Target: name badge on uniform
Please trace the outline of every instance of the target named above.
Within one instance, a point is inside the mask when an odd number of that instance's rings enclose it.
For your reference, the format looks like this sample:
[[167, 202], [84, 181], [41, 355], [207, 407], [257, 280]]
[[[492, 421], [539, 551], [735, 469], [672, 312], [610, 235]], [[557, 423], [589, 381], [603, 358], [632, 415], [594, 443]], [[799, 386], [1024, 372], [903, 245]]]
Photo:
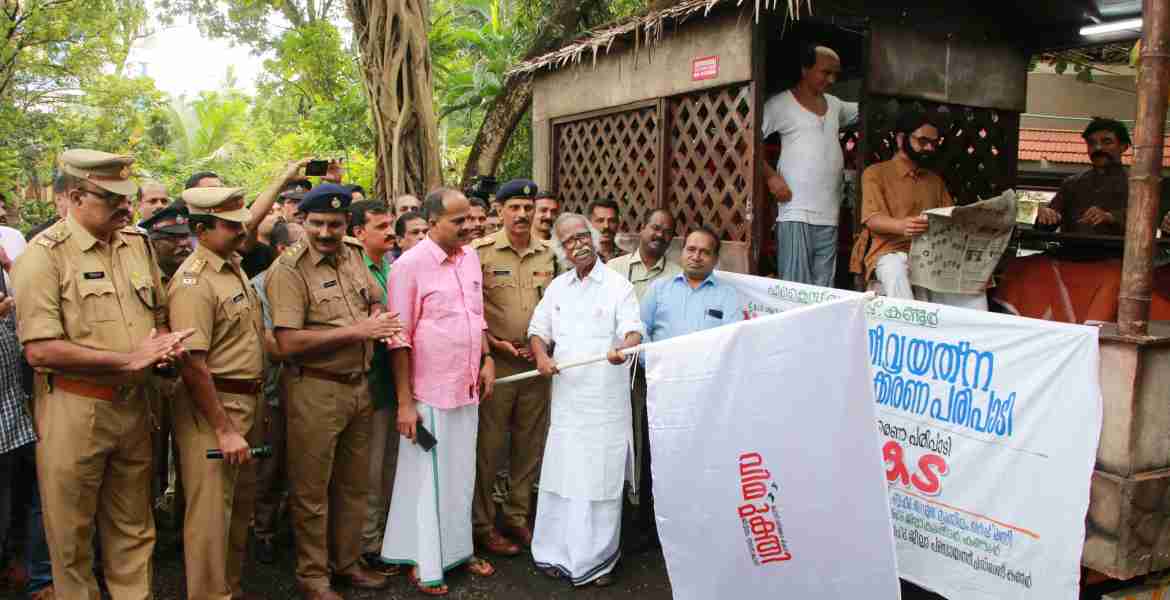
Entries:
[[246, 295], [242, 292], [233, 298], [233, 303], [238, 303], [242, 301]]
[[104, 272], [98, 271], [100, 272], [88, 272], [84, 273], [84, 279], [89, 280], [93, 280], [102, 279], [106, 276]]
[[332, 280], [323, 283], [323, 288], [329, 288], [333, 287], [337, 285], [337, 281], [336, 280]]
[[708, 309], [707, 314], [712, 317], [719, 319], [724, 319], [724, 314], [722, 310], [715, 309], [711, 308], [713, 309]]
[[511, 269], [494, 269], [491, 273], [495, 276], [510, 276], [512, 273]]

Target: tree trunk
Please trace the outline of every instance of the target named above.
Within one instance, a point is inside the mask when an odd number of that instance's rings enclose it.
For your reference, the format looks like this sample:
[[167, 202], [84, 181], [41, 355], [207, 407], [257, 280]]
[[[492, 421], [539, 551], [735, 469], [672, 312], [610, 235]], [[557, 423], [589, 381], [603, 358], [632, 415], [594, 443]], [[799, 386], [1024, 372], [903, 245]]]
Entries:
[[375, 194], [388, 200], [405, 193], [421, 196], [443, 184], [438, 145], [437, 123], [433, 106], [432, 75], [427, 36], [429, 7], [426, 0], [349, 0], [348, 4], [360, 56], [375, 129], [377, 166], [375, 181]]
[[[532, 99], [532, 74], [521, 74], [508, 77], [500, 93], [490, 105], [470, 151], [460, 185], [466, 189], [476, 175], [494, 175], [500, 161], [511, 137], [520, 120], [530, 107]], [[598, 4], [598, 0], [557, 0], [547, 24], [534, 40], [532, 45], [522, 60], [528, 60], [555, 49], [572, 40], [578, 30], [578, 26], [587, 14]], [[548, 182], [537, 182], [544, 186]]]

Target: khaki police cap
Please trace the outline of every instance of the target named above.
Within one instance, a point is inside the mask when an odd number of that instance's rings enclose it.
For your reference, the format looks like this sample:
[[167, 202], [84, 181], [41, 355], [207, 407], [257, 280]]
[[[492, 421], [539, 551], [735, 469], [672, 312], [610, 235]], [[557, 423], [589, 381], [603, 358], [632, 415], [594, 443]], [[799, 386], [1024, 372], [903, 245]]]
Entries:
[[83, 149], [71, 149], [63, 152], [59, 157], [59, 164], [61, 172], [89, 182], [111, 192], [125, 196], [135, 195], [138, 190], [137, 184], [130, 179], [131, 167], [135, 158], [125, 155], [117, 155], [99, 151]]
[[251, 218], [251, 213], [244, 205], [243, 188], [211, 187], [185, 189], [182, 194], [182, 199], [186, 203], [189, 214], [194, 215], [205, 214], [229, 221], [241, 223], [247, 223]]

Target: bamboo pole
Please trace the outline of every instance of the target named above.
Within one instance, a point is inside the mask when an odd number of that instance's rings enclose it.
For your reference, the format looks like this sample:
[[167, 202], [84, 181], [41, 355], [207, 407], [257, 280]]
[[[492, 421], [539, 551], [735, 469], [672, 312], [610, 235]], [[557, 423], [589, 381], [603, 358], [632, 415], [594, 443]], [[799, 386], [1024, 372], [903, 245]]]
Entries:
[[1142, 337], [1147, 335], [1153, 274], [1154, 233], [1159, 219], [1157, 214], [1162, 183], [1161, 172], [1168, 89], [1170, 89], [1170, 0], [1143, 0], [1143, 36], [1138, 84], [1138, 108], [1134, 136], [1135, 156], [1129, 179], [1125, 248], [1119, 302], [1118, 321], [1120, 333], [1127, 336]]
[[[559, 371], [579, 367], [608, 360], [608, 353], [587, 358], [577, 359], [556, 366]], [[536, 369], [496, 379], [495, 384], [511, 383], [521, 381], [540, 376], [540, 372]], [[623, 356], [628, 357], [663, 341], [654, 342], [647, 342], [628, 348], [619, 351]], [[847, 297], [804, 308], [813, 308], [845, 302], [854, 301], [854, 297]], [[877, 297], [874, 292], [870, 291], [861, 295], [867, 303]]]

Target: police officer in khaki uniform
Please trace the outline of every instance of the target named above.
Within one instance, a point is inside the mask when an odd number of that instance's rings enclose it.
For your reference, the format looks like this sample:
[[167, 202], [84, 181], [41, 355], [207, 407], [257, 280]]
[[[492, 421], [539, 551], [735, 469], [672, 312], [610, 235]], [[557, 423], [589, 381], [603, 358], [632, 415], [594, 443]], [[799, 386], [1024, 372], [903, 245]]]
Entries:
[[[175, 513], [183, 507], [183, 501], [170, 498], [171, 503], [167, 502], [166, 493], [172, 481], [171, 474], [177, 471], [177, 467], [169, 462], [173, 430], [172, 400], [178, 382], [176, 378], [158, 378], [147, 391], [157, 416], [156, 426], [152, 432], [155, 474], [153, 488], [153, 499], [156, 510], [166, 509], [156, 514], [156, 518], [170, 513], [170, 523], [181, 523], [182, 519]], [[149, 217], [139, 222], [138, 227], [147, 233], [154, 251], [154, 257], [160, 268], [162, 284], [166, 287], [181, 264], [192, 252], [191, 232], [187, 222], [189, 210], [181, 203], [174, 203], [153, 211]], [[181, 493], [180, 480], [176, 479], [175, 484]]]
[[[520, 550], [517, 543], [529, 548], [533, 536], [528, 522], [532, 511], [532, 490], [538, 474], [548, 428], [549, 394], [548, 379], [540, 378], [517, 385], [497, 387], [491, 401], [480, 405], [475, 495], [473, 506], [473, 525], [476, 542], [488, 552], [500, 555], [516, 555]], [[529, 322], [540, 297], [555, 275], [555, 258], [551, 247], [533, 235], [534, 201], [538, 186], [530, 180], [512, 180], [497, 191], [503, 228], [495, 234], [473, 241], [483, 268], [484, 308], [492, 354], [499, 377], [533, 369], [534, 363], [526, 338]], [[493, 500], [493, 485], [504, 452], [508, 452], [510, 493], [503, 504], [503, 536], [496, 526], [496, 506]]]
[[296, 540], [298, 585], [306, 598], [340, 599], [330, 586], [330, 568], [335, 578], [354, 587], [380, 589], [389, 584], [387, 578], [364, 567], [359, 560], [369, 481], [368, 466], [373, 409], [366, 374], [370, 368], [373, 345], [400, 333], [402, 327], [395, 316], [383, 312], [381, 288], [363, 262], [361, 243], [345, 236], [351, 192], [338, 184], [321, 184], [309, 192], [300, 204], [307, 236], [280, 256], [270, 269], [265, 286], [272, 311], [275, 338], [281, 354], [291, 357], [292, 372], [286, 380], [289, 389], [287, 411], [288, 475], [291, 486], [290, 508]]
[[[185, 392], [174, 403], [174, 420], [186, 506], [183, 535], [188, 598], [193, 600], [245, 598], [239, 582], [255, 495], [255, 476], [240, 471], [254, 471], [246, 438], [257, 425], [263, 363], [260, 302], [241, 269], [238, 251], [246, 236], [245, 224], [252, 218], [244, 203], [242, 188], [203, 187], [185, 190], [182, 196], [190, 212], [189, 221], [199, 242], [195, 252], [182, 263], [168, 289], [171, 325], [195, 330], [186, 343], [190, 358], [180, 366]], [[223, 460], [207, 460], [206, 451], [213, 448], [223, 450]], [[240, 482], [250, 483], [247, 489], [236, 489]]]
[[86, 150], [69, 150], [60, 155], [59, 166], [69, 204], [69, 216], [39, 234], [17, 261], [13, 271], [19, 333], [29, 362], [38, 372], [35, 399], [36, 426], [41, 440], [37, 447], [37, 467], [56, 592], [61, 598], [98, 600], [100, 591], [93, 574], [94, 520], [101, 537], [104, 576], [112, 599], [150, 599], [155, 531], [150, 504], [152, 459], [149, 404], [143, 394], [150, 369], [186, 355], [182, 342], [192, 331], [169, 332], [166, 293], [147, 238], [129, 223], [136, 186], [129, 178], [133, 158]]

